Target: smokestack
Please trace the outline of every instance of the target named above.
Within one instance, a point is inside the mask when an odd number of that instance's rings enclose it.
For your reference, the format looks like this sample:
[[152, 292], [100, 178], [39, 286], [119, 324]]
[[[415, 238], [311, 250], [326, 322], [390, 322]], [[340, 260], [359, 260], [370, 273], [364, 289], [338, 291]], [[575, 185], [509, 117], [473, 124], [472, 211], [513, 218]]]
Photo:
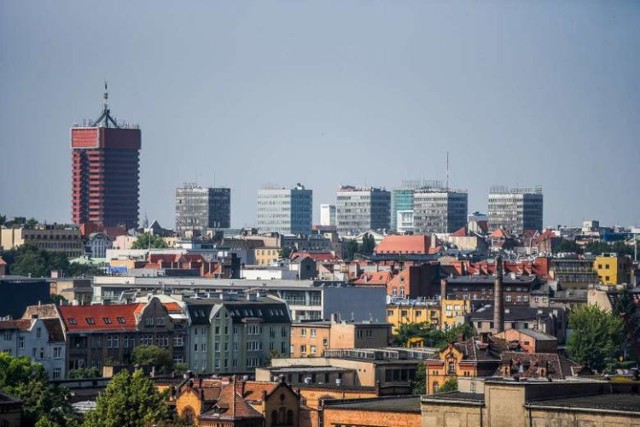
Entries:
[[494, 284], [494, 325], [495, 333], [499, 333], [504, 331], [504, 314], [503, 281], [503, 265], [502, 258], [499, 254], [496, 258], [496, 278]]
[[441, 288], [440, 293], [441, 297], [441, 301], [444, 301], [446, 298], [447, 280], [445, 279], [441, 279]]

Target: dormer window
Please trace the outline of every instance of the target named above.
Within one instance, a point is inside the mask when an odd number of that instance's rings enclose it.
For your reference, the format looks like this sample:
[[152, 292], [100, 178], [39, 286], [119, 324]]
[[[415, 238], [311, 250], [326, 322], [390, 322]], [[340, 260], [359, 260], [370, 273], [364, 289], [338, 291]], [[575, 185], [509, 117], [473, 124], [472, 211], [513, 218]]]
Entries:
[[87, 324], [92, 325], [96, 324], [95, 323], [95, 320], [91, 317], [86, 317], [86, 320]]
[[68, 318], [68, 323], [71, 325], [77, 325], [77, 322], [75, 318]]
[[106, 317], [104, 317], [103, 320], [105, 324], [111, 324], [112, 322], [112, 320], [110, 318]]
[[124, 318], [122, 317], [117, 317], [117, 319], [118, 323], [123, 324], [127, 323], [126, 322]]

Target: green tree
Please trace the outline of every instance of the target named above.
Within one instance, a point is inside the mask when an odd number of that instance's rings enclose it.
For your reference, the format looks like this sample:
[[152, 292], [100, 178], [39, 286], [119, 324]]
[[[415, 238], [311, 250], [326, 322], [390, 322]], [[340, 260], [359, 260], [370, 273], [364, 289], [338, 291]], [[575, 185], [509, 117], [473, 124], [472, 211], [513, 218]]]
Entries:
[[458, 389], [457, 379], [455, 378], [448, 378], [450, 379], [446, 380], [438, 390], [438, 393], [442, 393], [449, 392], [457, 391]]
[[168, 407], [165, 403], [168, 390], [161, 394], [150, 379], [146, 378], [141, 370], [137, 370], [132, 374], [125, 370], [113, 377], [102, 394], [98, 397], [96, 409], [88, 412], [85, 416], [83, 426], [90, 427], [141, 427], [161, 423], [170, 419]]
[[94, 378], [98, 378], [102, 376], [98, 368], [94, 367], [88, 368], [81, 368], [70, 370], [67, 375], [69, 379], [79, 379]]
[[412, 393], [417, 395], [421, 395], [426, 393], [426, 364], [422, 363], [418, 365], [415, 378], [411, 381], [411, 385]]
[[355, 255], [358, 251], [358, 242], [352, 239], [351, 240], [347, 240], [343, 242], [343, 248], [344, 258], [346, 261], [350, 261], [354, 259]]
[[0, 353], [0, 390], [19, 398], [23, 401], [23, 426], [33, 426], [38, 422], [42, 425], [75, 426], [77, 422], [77, 418], [68, 402], [69, 396], [69, 391], [63, 387], [49, 385], [47, 374], [42, 365], [26, 357], [13, 357], [5, 353]]
[[157, 235], [153, 235], [149, 233], [144, 233], [139, 235], [132, 245], [132, 249], [162, 248], [166, 248], [168, 247], [166, 243], [162, 237]]
[[0, 215], [0, 226], [2, 226], [6, 224], [6, 215]]
[[172, 371], [175, 365], [175, 363], [169, 350], [152, 345], [141, 345], [134, 348], [132, 355], [132, 363], [142, 366], [154, 366], [159, 373], [168, 373]]
[[283, 247], [279, 252], [279, 258], [282, 259], [289, 259], [291, 256], [292, 252], [293, 252], [291, 247]]
[[616, 356], [622, 342], [623, 332], [623, 324], [622, 319], [593, 305], [577, 307], [569, 316], [569, 326], [571, 334], [567, 342], [567, 351], [573, 360], [584, 365], [593, 370], [601, 371], [605, 368], [607, 361]]
[[370, 255], [372, 254], [374, 250], [376, 245], [375, 243], [375, 239], [372, 235], [367, 233], [363, 237], [363, 241], [361, 245], [360, 246], [360, 252], [364, 255]]
[[569, 252], [574, 253], [581, 253], [581, 249], [574, 240], [565, 239], [563, 238], [554, 249], [554, 253], [565, 253]]

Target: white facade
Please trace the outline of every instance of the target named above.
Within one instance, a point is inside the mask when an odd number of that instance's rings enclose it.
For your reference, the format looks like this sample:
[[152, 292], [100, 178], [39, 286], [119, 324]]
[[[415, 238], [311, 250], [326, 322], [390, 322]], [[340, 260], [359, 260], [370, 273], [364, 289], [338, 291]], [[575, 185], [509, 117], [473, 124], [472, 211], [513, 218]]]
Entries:
[[308, 234], [311, 232], [312, 220], [312, 190], [304, 189], [306, 188], [299, 184], [291, 189], [262, 189], [258, 191], [257, 212], [258, 229], [262, 232], [277, 232], [281, 234]]
[[320, 204], [320, 226], [336, 226], [336, 206], [329, 204]]
[[66, 375], [66, 347], [62, 327], [57, 319], [19, 319], [21, 320], [0, 321], [0, 352], [5, 352], [15, 357], [26, 356], [34, 361], [42, 364], [50, 379], [64, 379]]
[[406, 233], [414, 231], [414, 210], [401, 210], [397, 211], [396, 220], [396, 228], [399, 233]]

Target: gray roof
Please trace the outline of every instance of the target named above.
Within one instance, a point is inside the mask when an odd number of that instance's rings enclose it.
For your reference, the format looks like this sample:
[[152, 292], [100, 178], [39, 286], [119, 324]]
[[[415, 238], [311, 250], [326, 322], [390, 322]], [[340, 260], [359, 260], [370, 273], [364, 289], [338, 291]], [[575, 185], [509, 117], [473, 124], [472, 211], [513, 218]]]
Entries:
[[[465, 276], [459, 276], [447, 278], [448, 284], [494, 284], [496, 278], [495, 276], [473, 275], [469, 275]], [[536, 276], [517, 276], [514, 278], [508, 274], [503, 275], [503, 284], [506, 285], [531, 284], [535, 282], [537, 278]]]
[[266, 323], [290, 323], [291, 321], [288, 309], [285, 302], [279, 300], [271, 297], [257, 297], [256, 300], [248, 300], [244, 298], [240, 298], [237, 300], [228, 300], [216, 298], [206, 299], [193, 299], [189, 298], [185, 300], [193, 324], [210, 324], [209, 318], [212, 308], [216, 305], [223, 305], [228, 311], [232, 319], [233, 323], [241, 323], [247, 319], [254, 319]]
[[528, 402], [528, 406], [541, 408], [548, 407], [560, 407], [579, 410], [608, 410], [632, 413], [640, 417], [640, 395], [634, 394], [603, 394], [599, 395], [572, 397], [533, 401]]
[[353, 410], [370, 411], [393, 412], [398, 412], [421, 413], [420, 404], [420, 396], [395, 396], [391, 397], [382, 397], [366, 399], [338, 400], [331, 400], [325, 401], [325, 405], [326, 409], [336, 409]]
[[432, 403], [441, 403], [458, 402], [464, 404], [484, 404], [484, 394], [478, 393], [468, 393], [460, 392], [454, 391], [456, 392], [448, 392], [422, 396], [422, 401]]
[[[510, 322], [522, 320], [530, 320], [535, 319], [540, 316], [546, 317], [555, 312], [562, 310], [558, 308], [536, 308], [524, 306], [517, 306], [513, 305], [505, 308], [504, 319], [506, 322]], [[486, 305], [469, 315], [472, 321], [481, 320], [494, 320], [493, 305]]]

